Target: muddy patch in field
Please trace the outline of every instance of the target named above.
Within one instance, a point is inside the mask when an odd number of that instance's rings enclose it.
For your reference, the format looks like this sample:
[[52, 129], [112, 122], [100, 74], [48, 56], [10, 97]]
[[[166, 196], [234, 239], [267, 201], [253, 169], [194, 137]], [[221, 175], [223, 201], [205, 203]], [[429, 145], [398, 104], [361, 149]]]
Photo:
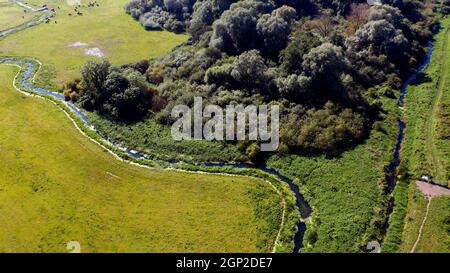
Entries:
[[84, 50], [85, 54], [85, 55], [97, 57], [103, 57], [105, 56], [102, 50], [98, 48], [89, 48]]
[[67, 0], [67, 4], [71, 6], [78, 5], [79, 5], [81, 4], [81, 0]]
[[90, 47], [93, 46], [88, 43], [80, 41], [77, 41], [67, 45], [68, 47], [77, 48], [83, 48], [84, 50], [84, 54], [88, 56], [100, 57], [100, 58], [105, 56], [104, 52], [99, 48], [97, 47]]
[[421, 190], [424, 195], [428, 197], [448, 196], [450, 196], [450, 189], [446, 188], [447, 187], [432, 184], [421, 181], [416, 181], [416, 183], [417, 187]]

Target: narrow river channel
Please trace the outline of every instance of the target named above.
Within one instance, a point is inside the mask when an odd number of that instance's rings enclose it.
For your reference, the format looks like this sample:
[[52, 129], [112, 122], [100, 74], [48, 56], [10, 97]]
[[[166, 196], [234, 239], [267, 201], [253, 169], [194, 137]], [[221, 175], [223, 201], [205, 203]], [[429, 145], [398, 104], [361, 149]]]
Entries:
[[[39, 87], [33, 86], [32, 82], [38, 69], [32, 61], [25, 61], [21, 63], [25, 69], [25, 73], [20, 79], [20, 83], [24, 88], [29, 89], [37, 93], [50, 96], [62, 102], [88, 126], [97, 133], [97, 135], [107, 142], [115, 147], [126, 151], [131, 156], [134, 158], [144, 160], [152, 160], [149, 156], [141, 154], [133, 150], [122, 147], [119, 145], [114, 143], [97, 131], [92, 125], [88, 117], [80, 109], [70, 102], [66, 102], [63, 94], [44, 89]], [[245, 164], [210, 163], [198, 164], [205, 167], [230, 167], [242, 169], [248, 168], [252, 169], [256, 168], [267, 173], [275, 176], [280, 180], [287, 184], [294, 194], [296, 198], [296, 205], [301, 215], [302, 220], [308, 218], [311, 214], [311, 208], [305, 200], [300, 191], [299, 186], [290, 179], [282, 175], [276, 170], [263, 165], [257, 167]], [[303, 238], [306, 228], [306, 224], [302, 221], [300, 221], [297, 226], [297, 231], [294, 237], [294, 247], [293, 252], [296, 253], [303, 247]], [[9, 58], [0, 58], [0, 63], [13, 64], [19, 64], [15, 58]], [[169, 162], [173, 165], [180, 164], [177, 162]]]

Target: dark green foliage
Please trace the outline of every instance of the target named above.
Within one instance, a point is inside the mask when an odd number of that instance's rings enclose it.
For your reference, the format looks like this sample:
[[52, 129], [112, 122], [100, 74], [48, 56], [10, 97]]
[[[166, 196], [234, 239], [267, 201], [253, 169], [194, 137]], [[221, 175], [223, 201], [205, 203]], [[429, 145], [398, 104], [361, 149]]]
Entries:
[[[283, 106], [284, 152], [288, 147], [290, 152], [336, 154], [360, 142], [372, 127], [382, 132], [385, 128], [371, 124], [378, 120], [381, 99], [385, 96], [392, 96], [392, 90], [386, 87], [373, 92], [375, 86], [382, 85], [397, 89], [404, 79], [425, 56], [423, 47], [430, 36], [430, 20], [426, 6], [416, 1], [383, 1], [389, 5], [370, 6], [361, 0], [336, 1], [332, 0], [312, 1], [271, 0], [267, 1], [245, 0], [240, 1], [222, 0], [183, 1], [185, 14], [181, 16], [178, 9], [167, 5], [179, 5], [179, 1], [157, 1], [147, 4], [134, 0], [126, 7], [129, 12], [134, 9], [144, 10], [142, 18], [153, 18], [155, 6], [159, 6], [171, 16], [185, 22], [190, 21], [189, 29], [193, 37], [189, 43], [152, 62], [146, 73], [149, 81], [154, 84], [159, 84], [158, 91], [167, 102], [167, 106], [154, 116], [162, 124], [171, 124], [170, 109], [177, 104], [191, 104], [194, 96], [203, 96], [208, 102], [223, 106], [230, 104], [263, 104], [276, 103]], [[322, 109], [329, 100], [338, 110], [331, 114]], [[144, 15], [151, 10], [150, 15]]]
[[[157, 93], [149, 88], [145, 78], [140, 72], [132, 69], [126, 69], [122, 71], [119, 69], [111, 66], [108, 61], [103, 60], [98, 62], [90, 61], [83, 67], [82, 74], [82, 79], [83, 89], [81, 93], [80, 103], [86, 110], [96, 110], [108, 117], [117, 120], [132, 121], [140, 119], [146, 116], [150, 112], [153, 96]], [[135, 67], [141, 67], [146, 65], [139, 63]]]
[[102, 60], [98, 62], [92, 61], [87, 62], [81, 71], [83, 83], [83, 89], [86, 91], [82, 95], [83, 104], [86, 109], [93, 109], [99, 107], [99, 103], [97, 103], [97, 100], [102, 94], [105, 90], [104, 88], [104, 84], [107, 78], [111, 64], [106, 60]]
[[195, 0], [188, 0], [184, 1], [178, 0], [157, 0], [153, 1], [139, 0], [131, 0], [125, 7], [126, 12], [141, 23], [146, 30], [160, 30], [164, 28], [174, 32], [180, 32], [184, 31], [186, 27], [186, 23], [190, 18]]
[[252, 143], [246, 150], [246, 154], [249, 159], [253, 161], [257, 160], [259, 157], [259, 153], [261, 152], [260, 150], [260, 146], [256, 143]]
[[83, 88], [81, 83], [81, 79], [75, 79], [65, 84], [64, 84], [61, 90], [65, 97], [65, 100], [68, 101], [77, 102], [81, 93]]
[[307, 53], [313, 48], [317, 47], [321, 44], [320, 40], [310, 32], [306, 31], [299, 31], [294, 33], [292, 38], [288, 45], [281, 53], [281, 67], [285, 73], [292, 74], [300, 74], [302, 71], [303, 56]]
[[335, 154], [353, 145], [363, 136], [364, 129], [364, 118], [359, 114], [354, 112], [350, 109], [341, 110], [330, 102], [321, 109], [317, 110], [313, 109], [309, 110], [302, 119], [292, 119], [282, 123], [281, 134], [281, 141], [289, 146], [291, 151], [299, 150], [308, 153], [322, 153]]

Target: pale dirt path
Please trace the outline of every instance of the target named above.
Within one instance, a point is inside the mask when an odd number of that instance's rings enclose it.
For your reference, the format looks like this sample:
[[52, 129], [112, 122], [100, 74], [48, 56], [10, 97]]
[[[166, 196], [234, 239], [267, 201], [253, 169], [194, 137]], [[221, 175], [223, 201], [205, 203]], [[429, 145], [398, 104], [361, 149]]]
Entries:
[[416, 241], [415, 241], [413, 246], [410, 252], [410, 253], [414, 253], [417, 246], [420, 240], [423, 230], [423, 228], [427, 219], [431, 202], [432, 198], [431, 197], [427, 197], [427, 204], [426, 213], [420, 227], [418, 235]]

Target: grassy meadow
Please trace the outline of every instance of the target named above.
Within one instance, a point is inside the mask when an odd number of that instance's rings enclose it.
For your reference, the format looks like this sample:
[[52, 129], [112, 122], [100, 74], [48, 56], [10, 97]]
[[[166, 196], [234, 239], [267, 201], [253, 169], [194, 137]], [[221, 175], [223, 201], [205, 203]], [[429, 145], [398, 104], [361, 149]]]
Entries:
[[443, 98], [447, 98], [450, 91], [450, 18], [448, 17], [442, 20], [442, 30], [437, 34], [434, 46], [434, 51], [431, 62], [415, 83], [411, 85], [405, 97], [405, 104], [404, 115], [407, 126], [405, 132], [405, 148], [403, 152], [403, 158], [407, 158], [407, 164], [409, 172], [416, 178], [422, 175], [430, 175], [446, 185], [449, 175], [450, 159], [449, 155], [448, 132], [443, 131], [448, 120], [448, 113], [442, 112], [450, 109], [443, 106], [449, 103]]
[[437, 197], [432, 199], [431, 203], [430, 210], [427, 220], [424, 226], [423, 233], [415, 251], [417, 253], [424, 253], [437, 252], [450, 253], [450, 236], [449, 232], [450, 228], [450, 197]]
[[[450, 208], [450, 198], [444, 196], [442, 197], [434, 197], [431, 201], [429, 213], [423, 229], [421, 238], [415, 250], [415, 253], [430, 253], [439, 252], [450, 253], [450, 235], [448, 231], [450, 227], [450, 216], [449, 212]], [[403, 239], [397, 251], [406, 253], [410, 252], [417, 238], [421, 224], [425, 215], [427, 205], [427, 201], [424, 195], [416, 188], [414, 182], [414, 186], [409, 187], [408, 206], [403, 235]]]
[[[187, 39], [188, 35], [179, 35], [165, 31], [145, 31], [140, 24], [127, 15], [123, 8], [127, 0], [98, 0], [99, 7], [84, 7], [80, 9], [83, 15], [77, 15], [73, 6], [68, 5], [66, 1], [60, 0], [35, 0], [26, 2], [39, 6], [45, 3], [56, 11], [56, 16], [47, 24], [42, 24], [14, 34], [0, 40], [0, 55], [25, 56], [37, 58], [43, 62], [43, 69], [37, 77], [41, 85], [55, 89], [59, 84], [79, 76], [80, 67], [88, 60], [100, 57], [86, 55], [86, 50], [97, 49], [114, 64], [122, 64], [158, 56], [170, 51], [173, 47]], [[88, 0], [81, 2], [87, 4]], [[0, 7], [0, 11], [6, 7]]]
[[52, 104], [46, 101], [22, 95], [13, 89], [12, 80], [18, 69], [3, 64], [0, 68], [0, 174], [0, 252], [65, 252], [67, 242], [75, 240], [81, 243], [81, 252], [270, 252], [277, 231], [273, 226], [278, 226], [282, 208], [280, 198], [269, 183], [254, 178], [145, 169], [119, 161], [78, 132], [68, 118]]
[[[449, 168], [449, 160], [448, 125], [449, 109], [448, 105], [449, 91], [449, 79], [450, 64], [449, 60], [450, 44], [450, 18], [443, 18], [442, 23], [442, 28], [435, 38], [434, 51], [431, 62], [413, 85], [408, 88], [408, 92], [405, 98], [404, 118], [406, 122], [405, 136], [402, 153], [402, 167], [409, 175], [396, 189], [396, 207], [394, 208], [395, 222], [389, 224], [395, 227], [388, 231], [389, 242], [393, 244], [389, 245], [389, 251], [409, 252], [412, 248], [417, 237], [419, 229], [426, 211], [427, 201], [423, 195], [416, 187], [414, 180], [424, 174], [430, 175], [443, 183], [447, 183]], [[450, 252], [450, 234], [447, 229], [446, 217], [450, 217], [449, 197], [441, 197], [432, 199], [429, 215], [420, 241], [415, 252]]]
[[0, 0], [0, 31], [5, 30], [28, 21], [37, 14], [30, 12], [24, 12], [24, 9], [13, 3], [4, 0]]
[[[400, 241], [399, 248], [396, 250], [400, 252], [406, 253], [410, 252], [417, 238], [423, 219], [425, 216], [427, 204], [427, 199], [416, 186], [415, 183], [411, 183], [407, 191], [407, 201], [408, 199], [406, 214], [404, 221], [403, 234], [403, 239]], [[421, 237], [425, 240], [429, 240], [427, 238]]]

